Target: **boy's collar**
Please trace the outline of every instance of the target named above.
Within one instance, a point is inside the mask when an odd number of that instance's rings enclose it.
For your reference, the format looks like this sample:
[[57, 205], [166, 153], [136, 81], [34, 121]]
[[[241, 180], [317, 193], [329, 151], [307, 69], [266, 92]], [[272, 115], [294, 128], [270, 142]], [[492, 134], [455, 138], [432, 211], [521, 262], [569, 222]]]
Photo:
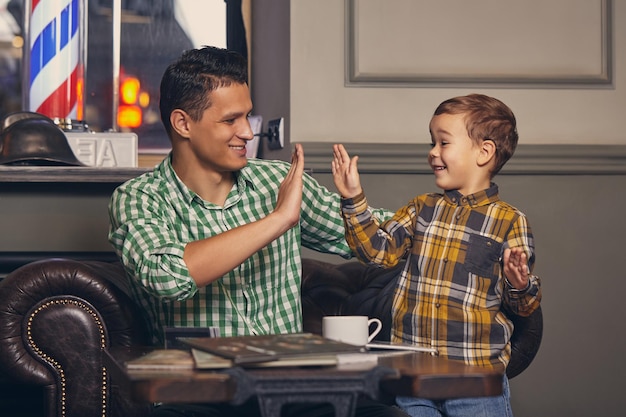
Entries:
[[490, 187], [484, 190], [465, 196], [457, 190], [448, 190], [444, 192], [444, 198], [448, 203], [461, 206], [469, 206], [471, 207], [485, 205], [493, 202], [499, 200], [499, 192], [497, 184], [491, 183]]

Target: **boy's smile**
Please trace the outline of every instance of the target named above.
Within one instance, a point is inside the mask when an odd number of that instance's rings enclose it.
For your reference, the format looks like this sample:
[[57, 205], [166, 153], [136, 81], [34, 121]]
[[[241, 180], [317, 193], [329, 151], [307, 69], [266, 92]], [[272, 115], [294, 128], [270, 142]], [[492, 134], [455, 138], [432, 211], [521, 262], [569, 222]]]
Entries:
[[468, 134], [463, 114], [442, 114], [432, 117], [430, 125], [432, 148], [429, 154], [429, 163], [434, 172], [436, 185], [443, 190], [457, 190], [465, 196], [488, 188], [490, 181], [488, 168], [477, 163], [481, 148], [472, 141]]

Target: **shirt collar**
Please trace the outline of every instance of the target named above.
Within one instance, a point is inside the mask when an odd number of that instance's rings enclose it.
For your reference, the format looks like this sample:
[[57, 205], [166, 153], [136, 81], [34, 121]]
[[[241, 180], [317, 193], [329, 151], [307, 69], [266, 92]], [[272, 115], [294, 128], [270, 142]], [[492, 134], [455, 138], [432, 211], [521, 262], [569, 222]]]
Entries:
[[254, 164], [254, 161], [249, 159], [247, 165], [235, 174], [237, 185], [240, 189], [245, 189], [246, 186], [250, 187], [254, 189], [255, 187], [255, 177], [252, 172], [251, 164]]
[[491, 183], [489, 188], [466, 196], [462, 195], [458, 190], [449, 190], [444, 192], [444, 197], [447, 202], [454, 205], [476, 207], [486, 205], [499, 200], [499, 192], [498, 187], [495, 183]]
[[179, 192], [183, 201], [190, 203], [196, 195], [196, 194], [187, 187], [175, 172], [171, 162], [172, 154], [170, 153], [155, 169], [155, 174], [157, 174], [163, 178], [168, 187], [173, 187]]
[[[154, 170], [157, 171], [162, 175], [166, 182], [177, 189], [180, 193], [183, 200], [190, 204], [196, 198], [204, 204], [203, 200], [194, 192], [188, 188], [175, 172], [171, 162], [171, 152]], [[248, 187], [255, 188], [254, 177], [248, 165], [235, 173], [236, 182], [234, 183], [239, 195]], [[232, 199], [229, 196], [227, 200]]]

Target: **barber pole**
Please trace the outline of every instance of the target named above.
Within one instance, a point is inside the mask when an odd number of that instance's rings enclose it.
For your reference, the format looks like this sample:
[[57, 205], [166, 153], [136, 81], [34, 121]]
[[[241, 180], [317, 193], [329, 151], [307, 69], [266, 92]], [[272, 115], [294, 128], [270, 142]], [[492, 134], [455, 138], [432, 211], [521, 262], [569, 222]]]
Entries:
[[86, 0], [27, 0], [25, 5], [26, 15], [26, 30], [29, 48], [25, 53], [25, 63], [28, 69], [28, 82], [29, 88], [26, 106], [28, 110], [43, 114], [53, 119], [74, 120], [84, 120], [84, 101], [86, 25], [85, 12]]

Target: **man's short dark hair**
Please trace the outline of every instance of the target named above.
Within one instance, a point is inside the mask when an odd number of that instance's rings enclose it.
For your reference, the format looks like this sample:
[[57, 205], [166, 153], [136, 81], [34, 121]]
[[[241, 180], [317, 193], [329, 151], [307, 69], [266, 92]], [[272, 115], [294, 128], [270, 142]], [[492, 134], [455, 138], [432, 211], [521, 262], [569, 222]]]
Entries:
[[171, 135], [170, 115], [176, 109], [180, 109], [186, 112], [194, 121], [200, 120], [204, 111], [211, 106], [210, 93], [220, 87], [228, 86], [234, 83], [248, 84], [247, 60], [237, 52], [215, 47], [203, 46], [205, 47], [184, 51], [180, 58], [168, 66], [162, 78], [160, 86], [160, 109], [161, 119], [167, 133]]

